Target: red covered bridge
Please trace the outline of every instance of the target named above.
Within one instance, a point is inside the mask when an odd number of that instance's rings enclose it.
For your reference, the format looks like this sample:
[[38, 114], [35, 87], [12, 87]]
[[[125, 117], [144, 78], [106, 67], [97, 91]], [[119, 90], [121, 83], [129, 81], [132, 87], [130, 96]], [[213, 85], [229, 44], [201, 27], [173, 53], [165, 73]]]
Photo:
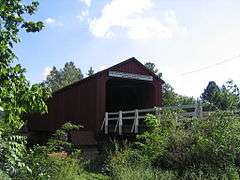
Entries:
[[[59, 90], [53, 93], [52, 98], [49, 99], [47, 103], [48, 107], [48, 113], [44, 115], [35, 114], [30, 116], [28, 119], [27, 127], [30, 132], [52, 132], [59, 128], [63, 124], [67, 122], [71, 122], [82, 125], [83, 129], [73, 135], [73, 140], [77, 144], [87, 144], [94, 140], [95, 136], [102, 132], [106, 133], [123, 133], [121, 128], [124, 117], [124, 114], [133, 113], [134, 116], [140, 116], [136, 110], [137, 109], [146, 109], [153, 108], [156, 106], [161, 106], [162, 84], [165, 82], [149, 70], [134, 57], [111, 67]], [[111, 128], [111, 123], [116, 128]], [[111, 122], [107, 120], [118, 120]], [[129, 118], [125, 118], [126, 122]], [[113, 118], [115, 114], [117, 117]], [[105, 112], [111, 112], [109, 114]]]

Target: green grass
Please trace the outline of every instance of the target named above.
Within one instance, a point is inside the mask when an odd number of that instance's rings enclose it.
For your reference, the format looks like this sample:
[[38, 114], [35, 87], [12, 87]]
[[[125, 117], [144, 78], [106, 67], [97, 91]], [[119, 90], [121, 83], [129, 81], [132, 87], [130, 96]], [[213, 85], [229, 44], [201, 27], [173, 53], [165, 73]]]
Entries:
[[84, 180], [108, 180], [112, 179], [109, 177], [98, 173], [97, 175], [97, 173], [85, 172], [86, 173], [82, 173], [84, 174], [78, 178], [82, 178]]

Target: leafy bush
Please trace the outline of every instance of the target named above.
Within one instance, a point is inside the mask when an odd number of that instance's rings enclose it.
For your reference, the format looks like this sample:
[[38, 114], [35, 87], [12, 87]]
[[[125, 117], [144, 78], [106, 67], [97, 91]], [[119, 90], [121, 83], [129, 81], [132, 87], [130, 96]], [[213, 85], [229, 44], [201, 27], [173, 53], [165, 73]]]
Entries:
[[[190, 167], [200, 167], [203, 165], [208, 165], [214, 167], [225, 167], [234, 164], [238, 159], [238, 154], [240, 154], [240, 117], [234, 115], [234, 114], [222, 112], [216, 112], [207, 118], [201, 119], [180, 119], [178, 125], [173, 129], [171, 134], [169, 134], [167, 145], [167, 150], [165, 154], [160, 155], [155, 159], [155, 163], [160, 167], [167, 168], [172, 168], [180, 170], [183, 170]], [[175, 119], [171, 120], [175, 122]]]
[[49, 154], [48, 148], [44, 146], [35, 146], [28, 154], [24, 159], [24, 161], [30, 168], [31, 166], [31, 172], [25, 170], [21, 170], [17, 175], [17, 179], [34, 179], [32, 180], [39, 179], [77, 179], [74, 177], [78, 177], [81, 173], [83, 171], [83, 167], [81, 162], [81, 158], [79, 158], [79, 154], [67, 155], [61, 153]]
[[74, 151], [74, 147], [71, 141], [71, 137], [70, 134], [73, 131], [77, 130], [81, 127], [79, 126], [74, 124], [67, 122], [69, 123], [65, 123], [61, 128], [62, 129], [57, 130], [54, 134], [52, 138], [48, 141], [47, 145], [50, 151], [55, 152], [65, 151], [69, 153], [70, 153]]
[[26, 138], [22, 136], [17, 135], [13, 135], [3, 134], [5, 135], [0, 134], [0, 170], [4, 171], [5, 173], [11, 176], [15, 176], [21, 168], [27, 171], [31, 171], [30, 169], [22, 160], [26, 152], [26, 147], [25, 149], [26, 142]]
[[150, 127], [148, 131], [138, 136], [136, 146], [129, 147], [112, 155], [112, 157], [109, 163], [113, 176], [117, 179], [133, 179], [134, 172], [136, 172], [136, 179], [141, 179], [148, 173], [148, 179], [161, 179], [162, 172], [167, 177], [171, 177], [171, 179], [239, 179], [240, 153], [240, 117], [230, 112], [221, 112], [221, 111], [213, 113], [207, 118], [187, 118], [179, 116], [175, 112], [163, 111], [159, 119], [152, 115], [148, 115], [146, 119], [146, 124]]
[[32, 169], [31, 173], [23, 170], [18, 173], [13, 179], [19, 179], [40, 180], [70, 180], [93, 179], [97, 179], [102, 180], [109, 179], [108, 177], [100, 174], [90, 173], [85, 170], [85, 160], [81, 157], [81, 153], [78, 151], [70, 155], [67, 155], [63, 153], [49, 153], [48, 147], [42, 146], [36, 146], [25, 156], [24, 162]]
[[192, 151], [197, 159], [198, 157], [198, 162], [203, 163], [208, 163], [217, 166], [227, 166], [233, 164], [237, 161], [237, 156], [240, 152], [240, 117], [234, 115], [231, 113], [218, 112], [213, 114], [209, 117], [203, 121], [199, 121], [196, 123], [196, 127], [194, 131], [196, 143], [192, 147]]
[[118, 180], [160, 180], [158, 179], [165, 180], [172, 180], [177, 179], [175, 173], [171, 171], [158, 171], [155, 169], [148, 167], [148, 168], [140, 166], [137, 166], [133, 167], [123, 167], [115, 169], [113, 172], [112, 178]]
[[192, 179], [201, 180], [205, 180], [207, 179], [212, 180], [223, 179], [238, 180], [240, 179], [239, 174], [239, 169], [235, 167], [231, 166], [224, 168], [218, 168], [206, 166], [207, 167], [204, 167], [196, 169], [188, 169], [181, 174], [181, 178], [179, 179], [186, 180]]
[[11, 180], [11, 179], [6, 173], [1, 170], [0, 171], [0, 179], [3, 180]]
[[80, 163], [77, 159], [69, 157], [63, 159], [58, 157], [54, 157], [53, 159], [52, 157], [53, 166], [51, 167], [53, 167], [55, 171], [51, 174], [52, 179], [61, 180], [69, 180], [80, 179], [81, 172], [82, 173], [84, 172], [83, 168], [82, 168]]
[[46, 146], [35, 146], [31, 149], [25, 152], [24, 157], [22, 157], [22, 163], [28, 165], [26, 166], [32, 168], [26, 169], [20, 168], [14, 179], [79, 179], [78, 175], [79, 176], [83, 170], [83, 165], [80, 150], [75, 149], [69, 139], [68, 134], [71, 130], [79, 129], [79, 126], [74, 125], [70, 123], [65, 123], [60, 130], [57, 130], [53, 137], [49, 141]]
[[117, 152], [116, 151], [114, 155], [112, 155], [111, 161], [110, 159], [109, 166], [111, 171], [115, 171], [115, 169], [120, 168], [120, 169], [126, 167], [133, 167], [141, 165], [142, 166], [148, 167], [150, 164], [147, 158], [145, 158], [143, 154], [140, 154], [140, 152], [136, 150], [130, 149], [132, 148], [127, 148], [127, 149]]
[[83, 126], [73, 124], [69, 122], [68, 122], [64, 124], [63, 125], [61, 129], [62, 130], [66, 132], [70, 132], [75, 130], [79, 130], [80, 126], [81, 127]]
[[136, 149], [131, 146], [124, 145], [123, 147], [117, 143], [114, 143], [115, 149], [115, 150], [112, 154], [110, 161], [108, 162], [108, 166], [109, 172], [111, 176], [113, 179], [122, 180], [128, 179], [131, 180], [143, 180], [147, 179], [151, 180], [164, 179], [176, 179], [176, 176], [174, 172], [170, 171], [159, 171], [151, 166], [151, 162], [149, 157], [143, 153], [143, 151]]

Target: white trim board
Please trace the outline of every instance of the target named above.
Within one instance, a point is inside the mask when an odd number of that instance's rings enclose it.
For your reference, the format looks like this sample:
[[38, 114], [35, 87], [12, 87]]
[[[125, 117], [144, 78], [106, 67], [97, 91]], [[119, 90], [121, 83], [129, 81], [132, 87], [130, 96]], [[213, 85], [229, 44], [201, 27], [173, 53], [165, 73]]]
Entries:
[[112, 77], [124, 78], [129, 79], [141, 80], [148, 81], [153, 81], [153, 78], [154, 77], [145, 75], [137, 74], [123, 72], [113, 71], [109, 71], [109, 76]]

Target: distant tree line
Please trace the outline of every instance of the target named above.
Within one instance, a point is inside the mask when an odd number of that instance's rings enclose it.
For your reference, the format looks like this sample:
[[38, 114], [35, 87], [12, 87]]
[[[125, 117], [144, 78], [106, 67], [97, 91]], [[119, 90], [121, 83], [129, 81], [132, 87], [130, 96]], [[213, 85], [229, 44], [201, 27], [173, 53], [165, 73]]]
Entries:
[[201, 96], [201, 100], [203, 101], [204, 105], [208, 107], [208, 109], [215, 109], [228, 110], [232, 110], [236, 109], [240, 107], [240, 92], [238, 86], [232, 81], [234, 80], [230, 80], [228, 81], [220, 87], [213, 81], [210, 81]]
[[[77, 68], [74, 63], [75, 62], [70, 61], [70, 62], [65, 63], [64, 67], [58, 70], [54, 65], [49, 75], [45, 78], [47, 79], [41, 83], [52, 90], [52, 92], [56, 91], [62, 88], [80, 80], [84, 78], [84, 76], [80, 68]], [[88, 71], [87, 76], [90, 76], [94, 74], [94, 71], [92, 67], [90, 67], [90, 68]]]

